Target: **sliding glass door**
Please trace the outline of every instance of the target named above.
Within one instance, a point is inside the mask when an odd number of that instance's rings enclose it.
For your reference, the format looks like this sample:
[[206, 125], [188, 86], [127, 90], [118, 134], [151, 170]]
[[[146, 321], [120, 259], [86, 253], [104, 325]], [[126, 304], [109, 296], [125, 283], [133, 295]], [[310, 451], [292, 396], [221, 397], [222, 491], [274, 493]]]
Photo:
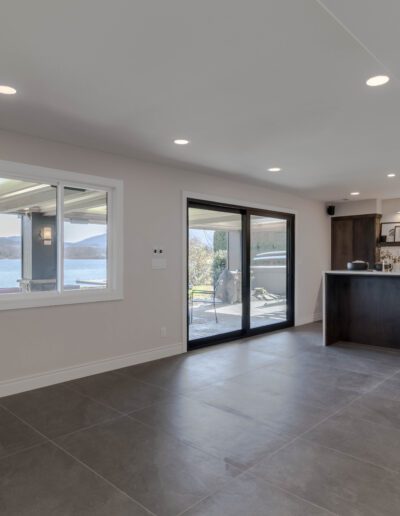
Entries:
[[250, 328], [259, 328], [286, 322], [290, 316], [287, 303], [288, 291], [288, 219], [262, 215], [250, 214], [250, 309]]
[[294, 215], [254, 210], [243, 207], [188, 200], [187, 267], [188, 278], [187, 285], [188, 335], [189, 349], [293, 325], [294, 313]]
[[209, 207], [192, 203], [188, 209], [188, 269], [189, 341], [211, 338], [243, 331], [242, 278], [242, 214], [237, 210]]

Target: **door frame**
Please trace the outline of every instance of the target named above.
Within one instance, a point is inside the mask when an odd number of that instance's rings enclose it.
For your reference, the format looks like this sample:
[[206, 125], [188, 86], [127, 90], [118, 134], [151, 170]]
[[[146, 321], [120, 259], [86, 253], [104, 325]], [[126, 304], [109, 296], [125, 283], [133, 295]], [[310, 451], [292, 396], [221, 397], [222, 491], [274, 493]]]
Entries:
[[[245, 203], [231, 202], [224, 199], [218, 199], [214, 197], [184, 192], [183, 198], [184, 220], [184, 280], [183, 284], [184, 328], [184, 351], [200, 348], [255, 335], [266, 333], [294, 326], [295, 322], [295, 254], [296, 222], [296, 212], [290, 209], [284, 210], [276, 207], [256, 206]], [[189, 337], [189, 307], [188, 288], [189, 282], [188, 278], [189, 272], [188, 268], [189, 246], [189, 204], [197, 205], [201, 208], [240, 213], [242, 217], [242, 304], [243, 308], [242, 319], [242, 329], [218, 335], [203, 338], [190, 342]], [[254, 328], [250, 328], [250, 282], [251, 272], [250, 263], [251, 215], [270, 216], [287, 220], [287, 268], [286, 272], [287, 288], [287, 301], [288, 307], [287, 320], [279, 323]]]

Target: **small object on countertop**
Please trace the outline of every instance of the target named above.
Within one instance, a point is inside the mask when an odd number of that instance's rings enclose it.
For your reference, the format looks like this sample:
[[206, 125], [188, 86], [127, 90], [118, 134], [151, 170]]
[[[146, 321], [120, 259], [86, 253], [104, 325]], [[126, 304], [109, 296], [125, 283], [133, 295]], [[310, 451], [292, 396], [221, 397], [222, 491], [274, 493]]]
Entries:
[[353, 271], [359, 271], [368, 270], [369, 266], [368, 262], [363, 261], [359, 260], [355, 260], [357, 261], [349, 262], [347, 264], [347, 269]]
[[383, 272], [392, 272], [393, 268], [393, 264], [384, 259], [383, 262]]
[[374, 268], [377, 271], [382, 272], [383, 270], [383, 266], [385, 265], [381, 262], [377, 263], [375, 263]]

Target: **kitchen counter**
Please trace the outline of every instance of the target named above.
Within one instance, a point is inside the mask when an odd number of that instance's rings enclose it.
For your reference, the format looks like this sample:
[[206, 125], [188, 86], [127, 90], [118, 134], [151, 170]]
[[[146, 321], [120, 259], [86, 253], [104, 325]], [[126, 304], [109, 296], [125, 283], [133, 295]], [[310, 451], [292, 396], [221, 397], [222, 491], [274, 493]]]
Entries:
[[383, 272], [372, 270], [359, 271], [339, 270], [335, 270], [333, 271], [325, 271], [324, 274], [329, 274], [350, 275], [358, 275], [379, 276], [400, 276], [400, 272]]
[[323, 299], [324, 344], [330, 345], [340, 341], [347, 341], [356, 343], [400, 349], [400, 273], [392, 272], [362, 271], [349, 271], [326, 271], [323, 275], [324, 280]]

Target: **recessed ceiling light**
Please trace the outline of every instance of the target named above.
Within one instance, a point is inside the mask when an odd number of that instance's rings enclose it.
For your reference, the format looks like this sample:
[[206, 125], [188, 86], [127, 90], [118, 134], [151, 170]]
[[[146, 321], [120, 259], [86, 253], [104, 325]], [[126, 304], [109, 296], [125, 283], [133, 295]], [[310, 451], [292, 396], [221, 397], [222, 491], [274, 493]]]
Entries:
[[387, 177], [390, 178], [396, 177], [396, 174], [394, 173], [389, 173], [388, 172]]
[[371, 87], [374, 87], [383, 85], [389, 82], [390, 78], [388, 76], [384, 75], [377, 75], [379, 76], [374, 76], [370, 78], [366, 81], [366, 84]]
[[400, 214], [400, 211], [397, 211], [397, 214]]
[[0, 85], [0, 94], [11, 95], [12, 95], [16, 94], [17, 90], [15, 88], [8, 86], [4, 85]]
[[361, 195], [360, 194], [360, 192], [351, 192], [350, 195], [355, 196]]
[[280, 172], [281, 170], [281, 168], [277, 167], [272, 167], [267, 170], [270, 172]]
[[174, 142], [176, 145], [185, 145], [189, 144], [189, 140], [185, 139], [175, 139]]

